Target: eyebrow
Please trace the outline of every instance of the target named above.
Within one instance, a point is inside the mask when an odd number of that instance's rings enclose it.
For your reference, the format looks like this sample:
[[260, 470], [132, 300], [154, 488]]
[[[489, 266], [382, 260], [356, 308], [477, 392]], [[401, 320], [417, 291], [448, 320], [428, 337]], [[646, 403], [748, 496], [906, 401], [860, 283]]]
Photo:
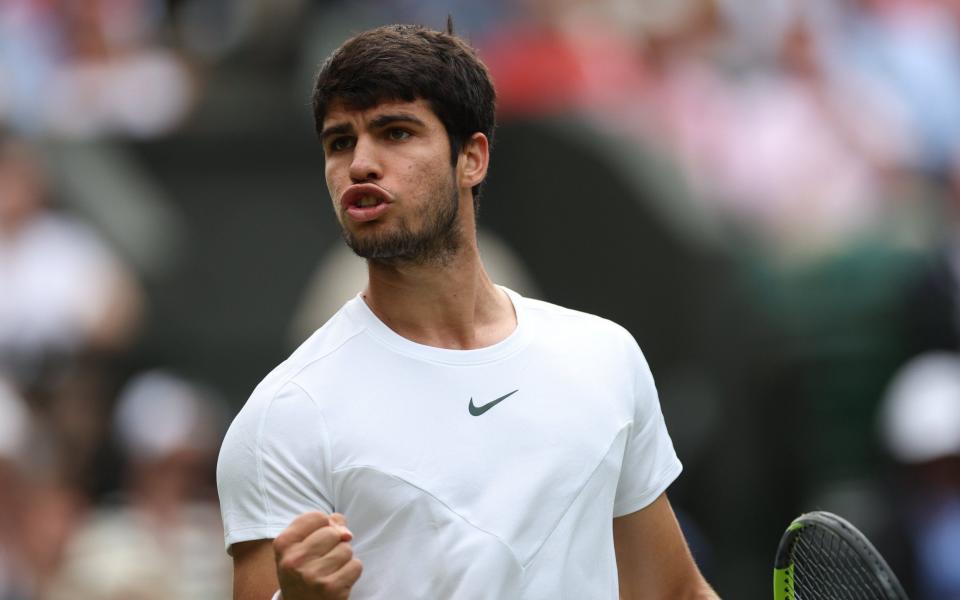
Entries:
[[353, 129], [351, 125], [347, 123], [342, 123], [330, 126], [323, 129], [320, 134], [321, 142], [332, 136], [344, 134], [351, 132]]
[[[378, 116], [370, 122], [371, 127], [375, 129], [380, 129], [389, 125], [402, 122], [411, 123], [421, 127], [426, 127], [426, 123], [414, 115], [407, 113], [396, 113], [394, 114], [386, 114]], [[352, 125], [348, 123], [339, 123], [325, 128], [321, 131], [320, 136], [321, 142], [330, 137], [349, 133], [353, 131]]]
[[407, 113], [396, 113], [394, 114], [386, 114], [377, 117], [371, 121], [371, 126], [377, 129], [382, 128], [391, 124], [399, 122], [404, 122], [411, 123], [425, 128], [426, 124], [422, 120], [411, 114]]

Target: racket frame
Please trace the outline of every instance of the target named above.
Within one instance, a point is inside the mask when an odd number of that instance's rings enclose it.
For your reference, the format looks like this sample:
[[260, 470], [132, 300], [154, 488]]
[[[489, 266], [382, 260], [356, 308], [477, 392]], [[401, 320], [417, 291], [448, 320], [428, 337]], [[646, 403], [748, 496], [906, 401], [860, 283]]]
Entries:
[[788, 526], [779, 543], [774, 563], [773, 581], [774, 589], [774, 600], [796, 600], [794, 581], [794, 566], [792, 556], [793, 548], [803, 529], [810, 527], [819, 527], [825, 529], [841, 538], [869, 565], [873, 574], [883, 589], [887, 600], [909, 600], [900, 583], [881, 555], [866, 537], [853, 525], [838, 515], [825, 511], [813, 511], [799, 516]]

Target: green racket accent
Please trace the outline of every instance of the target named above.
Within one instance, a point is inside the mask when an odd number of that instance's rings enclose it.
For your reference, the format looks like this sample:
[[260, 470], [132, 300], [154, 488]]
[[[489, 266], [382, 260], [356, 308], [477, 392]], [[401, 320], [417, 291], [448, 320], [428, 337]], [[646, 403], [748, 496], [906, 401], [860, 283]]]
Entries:
[[800, 531], [804, 525], [804, 521], [794, 520], [787, 529], [781, 540], [778, 550], [774, 573], [774, 600], [795, 600], [795, 588], [794, 565], [791, 560], [793, 546]]
[[774, 600], [794, 600], [795, 596], [794, 581], [794, 566], [790, 564], [787, 568], [774, 570]]

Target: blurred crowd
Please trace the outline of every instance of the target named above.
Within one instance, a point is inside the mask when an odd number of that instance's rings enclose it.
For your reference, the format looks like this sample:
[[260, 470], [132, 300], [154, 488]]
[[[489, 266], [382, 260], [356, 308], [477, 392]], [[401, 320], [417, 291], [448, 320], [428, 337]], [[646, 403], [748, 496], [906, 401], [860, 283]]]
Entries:
[[[225, 382], [195, 380], [163, 364], [132, 364], [129, 358], [151, 320], [150, 270], [104, 215], [138, 206], [135, 192], [164, 184], [101, 188], [100, 213], [76, 199], [85, 181], [105, 177], [102, 170], [67, 177], [82, 155], [141, 141], [171, 139], [206, 125], [195, 118], [217, 93], [218, 72], [289, 64], [290, 89], [347, 35], [370, 25], [401, 21], [441, 27], [450, 12], [459, 31], [478, 47], [497, 84], [501, 122], [535, 118], [580, 119], [602, 136], [625, 137], [672, 162], [692, 192], [694, 210], [720, 232], [756, 319], [767, 324], [763, 369], [773, 417], [798, 420], [793, 468], [803, 492], [786, 511], [843, 505], [882, 543], [916, 599], [960, 597], [960, 345], [960, 3], [943, 0], [487, 0], [326, 0], [3, 0], [0, 4], [0, 600], [74, 599], [229, 598], [229, 558], [224, 554], [212, 474], [220, 437], [242, 398], [220, 398]], [[105, 171], [130, 177], [125, 153]]]
[[50, 205], [41, 157], [27, 142], [10, 136], [0, 138], [0, 516], [0, 599], [9, 600], [40, 598], [225, 598], [229, 596], [229, 564], [225, 558], [211, 474], [227, 411], [216, 393], [161, 368], [128, 374], [120, 381], [122, 358], [137, 334], [143, 316], [144, 298], [138, 279], [95, 230], [77, 218]]

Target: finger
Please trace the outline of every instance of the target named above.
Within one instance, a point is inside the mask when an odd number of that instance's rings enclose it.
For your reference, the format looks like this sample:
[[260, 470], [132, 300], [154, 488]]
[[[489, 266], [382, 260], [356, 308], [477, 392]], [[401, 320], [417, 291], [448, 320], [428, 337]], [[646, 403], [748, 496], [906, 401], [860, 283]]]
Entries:
[[333, 550], [339, 544], [344, 543], [342, 529], [338, 526], [332, 525], [317, 530], [301, 542], [296, 545], [296, 549], [305, 553], [309, 559], [322, 556]]
[[315, 555], [310, 561], [303, 565], [301, 571], [314, 581], [326, 578], [335, 574], [354, 558], [353, 550], [349, 544], [339, 542], [336, 546], [323, 555]]
[[274, 540], [274, 547], [277, 552], [281, 553], [291, 545], [303, 540], [317, 530], [329, 525], [330, 521], [327, 514], [317, 511], [302, 514], [293, 520]]
[[342, 531], [341, 540], [347, 542], [353, 540], [353, 535], [347, 526], [346, 518], [341, 513], [334, 513], [329, 516], [330, 522], [341, 527]]
[[349, 587], [353, 586], [362, 574], [363, 567], [361, 561], [356, 558], [351, 558], [335, 575], [337, 578]]
[[362, 562], [355, 558], [352, 558], [336, 571], [319, 579], [319, 583], [330, 593], [342, 595], [342, 597], [346, 597], [352, 587], [362, 574]]
[[342, 543], [341, 534], [338, 528], [334, 526], [327, 526], [318, 530], [300, 542], [295, 543], [276, 553], [277, 567], [280, 572], [295, 571], [310, 571], [316, 562], [334, 549], [337, 545]]

